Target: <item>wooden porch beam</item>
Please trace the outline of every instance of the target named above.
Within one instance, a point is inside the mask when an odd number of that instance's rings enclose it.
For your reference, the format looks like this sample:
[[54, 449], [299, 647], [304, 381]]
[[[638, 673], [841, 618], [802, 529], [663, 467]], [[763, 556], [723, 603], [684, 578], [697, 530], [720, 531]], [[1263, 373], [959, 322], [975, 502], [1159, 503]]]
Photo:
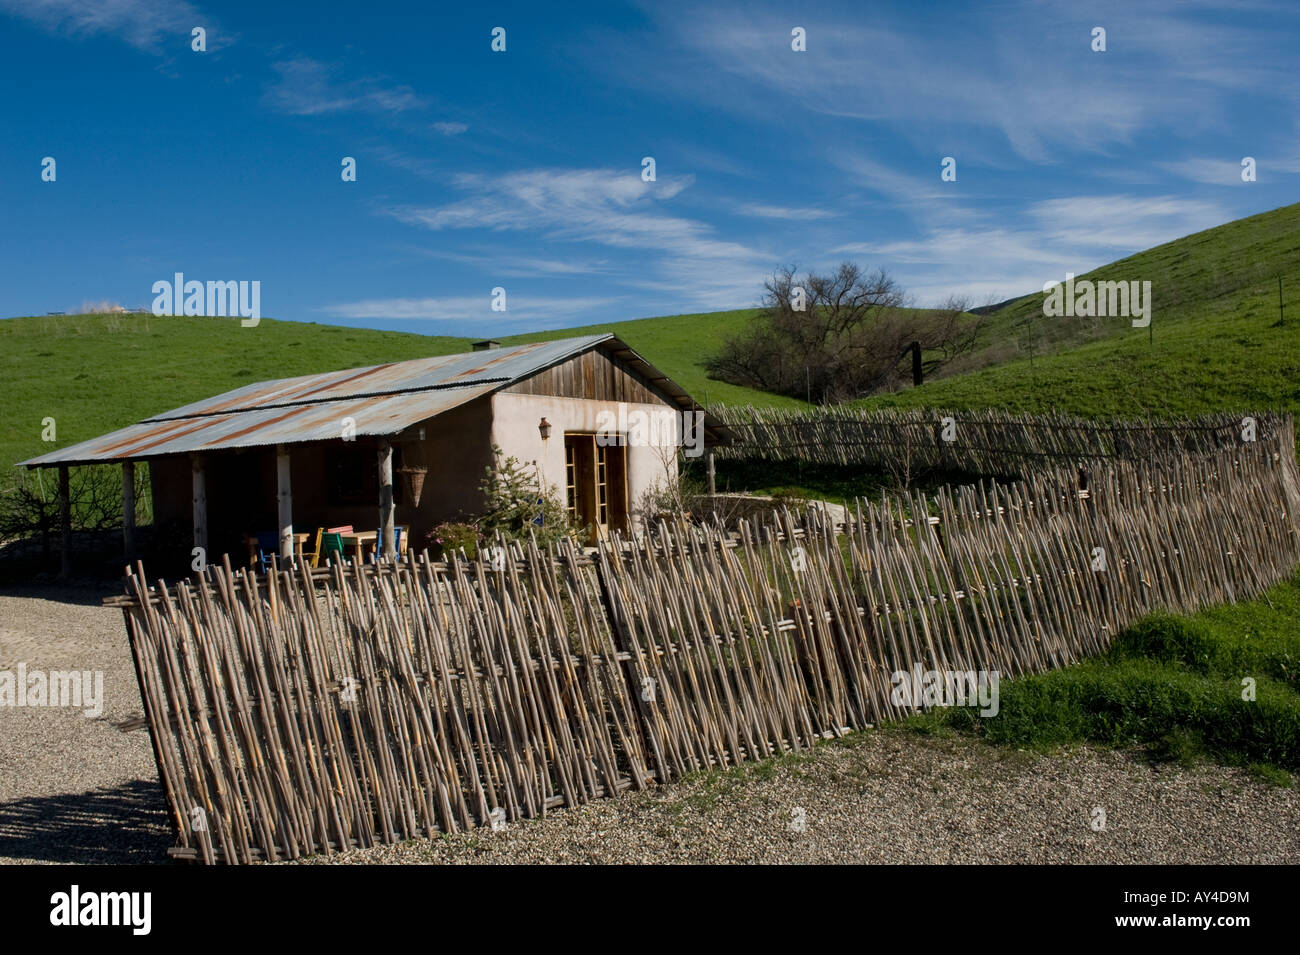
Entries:
[[395, 557], [396, 551], [394, 539], [395, 510], [392, 480], [392, 444], [386, 439], [380, 441], [377, 456], [379, 484], [379, 526], [383, 549], [382, 555], [385, 559]]
[[72, 544], [69, 467], [62, 463], [59, 467], [59, 508], [61, 532], [61, 559], [60, 578], [67, 578], [71, 576], [71, 550]]
[[136, 555], [136, 507], [134, 481], [135, 477], [134, 460], [125, 460], [122, 464], [123, 537], [124, 555], [128, 564], [134, 562]]
[[208, 532], [206, 486], [206, 468], [204, 459], [197, 452], [190, 455], [192, 470], [192, 512], [193, 546], [202, 549], [203, 561], [206, 565], [208, 545]]
[[279, 553], [282, 561], [288, 564], [295, 557], [292, 509], [291, 456], [286, 446], [278, 445], [276, 449], [277, 459], [278, 509], [279, 541]]

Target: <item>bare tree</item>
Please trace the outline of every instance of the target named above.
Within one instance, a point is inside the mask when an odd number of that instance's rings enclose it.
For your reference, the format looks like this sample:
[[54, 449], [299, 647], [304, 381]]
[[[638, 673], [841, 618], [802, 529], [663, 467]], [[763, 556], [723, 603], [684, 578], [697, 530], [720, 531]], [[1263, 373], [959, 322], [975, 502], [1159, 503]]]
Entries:
[[906, 309], [904, 293], [884, 270], [867, 271], [848, 261], [829, 274], [807, 273], [801, 280], [792, 266], [779, 271], [765, 284], [764, 311], [756, 325], [726, 342], [721, 352], [708, 363], [709, 374], [722, 380], [823, 403], [853, 399], [884, 390], [907, 379], [899, 365], [915, 344], [921, 349], [923, 373], [931, 373], [974, 347], [982, 319], [965, 311], [965, 303], [953, 298], [936, 309]]

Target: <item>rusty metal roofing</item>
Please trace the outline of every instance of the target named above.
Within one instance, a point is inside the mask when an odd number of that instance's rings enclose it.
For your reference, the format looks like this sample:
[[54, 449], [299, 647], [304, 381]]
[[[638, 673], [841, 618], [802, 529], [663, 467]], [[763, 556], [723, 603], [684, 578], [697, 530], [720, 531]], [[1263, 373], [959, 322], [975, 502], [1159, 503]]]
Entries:
[[492, 392], [496, 385], [479, 385], [433, 391], [268, 407], [183, 417], [158, 417], [21, 463], [26, 467], [95, 463], [155, 457], [181, 453], [326, 440], [342, 437], [344, 418], [353, 418], [357, 436], [391, 435], [425, 419]]
[[[157, 415], [123, 429], [21, 462], [26, 467], [109, 462], [214, 450], [296, 443], [339, 438], [344, 417], [353, 419], [357, 436], [393, 435], [414, 424], [499, 389], [599, 345], [649, 376], [681, 407], [698, 407], [688, 395], [610, 333], [425, 358], [305, 376], [255, 383]], [[732, 436], [722, 423], [709, 416], [705, 424], [717, 439], [730, 440]]]
[[209, 414], [371, 396], [379, 396], [490, 383], [504, 385], [571, 357], [613, 337], [605, 334], [520, 345], [486, 351], [437, 356], [319, 374], [256, 383], [155, 416], [150, 421]]

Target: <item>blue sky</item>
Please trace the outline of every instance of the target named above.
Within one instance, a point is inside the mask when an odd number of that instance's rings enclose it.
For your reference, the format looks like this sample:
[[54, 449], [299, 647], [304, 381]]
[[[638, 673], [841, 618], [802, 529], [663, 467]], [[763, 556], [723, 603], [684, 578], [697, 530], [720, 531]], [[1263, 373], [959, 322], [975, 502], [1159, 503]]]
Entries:
[[[0, 315], [38, 314], [100, 302], [148, 306], [153, 283], [181, 270], [192, 280], [260, 280], [264, 316], [442, 334], [489, 335], [757, 304], [765, 277], [781, 265], [823, 269], [846, 259], [889, 270], [919, 305], [960, 293], [976, 303], [1007, 298], [1184, 234], [1296, 201], [1300, 186], [1300, 83], [1295, 74], [1300, 5], [1243, 2], [891, 4], [464, 4], [281, 4], [171, 0], [0, 0], [0, 65], [5, 89], [0, 160]], [[1257, 182], [1241, 182], [1242, 157], [1257, 159]], [[357, 182], [341, 181], [342, 157], [356, 157]], [[940, 181], [944, 156], [956, 158], [957, 182]], [[191, 51], [193, 27], [207, 29], [207, 52]], [[56, 158], [57, 181], [41, 182], [43, 157]], [[506, 312], [491, 311], [492, 288], [506, 288]], [[1106, 28], [1106, 52], [1091, 50], [1093, 26]], [[506, 52], [491, 51], [491, 31], [506, 28]], [[791, 50], [792, 28], [806, 29], [806, 52]], [[656, 181], [642, 181], [644, 156], [655, 157]]]

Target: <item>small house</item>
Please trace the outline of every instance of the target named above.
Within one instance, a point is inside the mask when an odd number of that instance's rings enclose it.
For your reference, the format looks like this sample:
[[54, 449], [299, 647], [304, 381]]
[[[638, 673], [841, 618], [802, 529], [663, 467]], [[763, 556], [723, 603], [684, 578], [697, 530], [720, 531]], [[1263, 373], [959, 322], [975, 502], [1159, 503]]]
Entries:
[[[28, 468], [58, 468], [63, 489], [70, 465], [122, 464], [127, 554], [133, 553], [133, 469], [136, 461], [148, 461], [155, 525], [181, 523], [208, 555], [242, 555], [246, 535], [275, 528], [281, 555], [288, 556], [306, 531], [344, 525], [372, 529], [390, 554], [393, 525], [404, 526], [418, 549], [432, 526], [482, 510], [481, 484], [495, 448], [537, 468], [539, 479], [564, 501], [575, 524], [602, 533], [634, 530], [634, 508], [643, 493], [677, 472], [676, 444], [695, 422], [701, 449], [732, 442], [734, 436], [677, 385], [612, 333], [509, 346], [493, 342], [474, 351], [255, 383], [160, 414], [120, 430], [22, 462]], [[680, 419], [683, 428], [671, 435], [663, 424]]]

